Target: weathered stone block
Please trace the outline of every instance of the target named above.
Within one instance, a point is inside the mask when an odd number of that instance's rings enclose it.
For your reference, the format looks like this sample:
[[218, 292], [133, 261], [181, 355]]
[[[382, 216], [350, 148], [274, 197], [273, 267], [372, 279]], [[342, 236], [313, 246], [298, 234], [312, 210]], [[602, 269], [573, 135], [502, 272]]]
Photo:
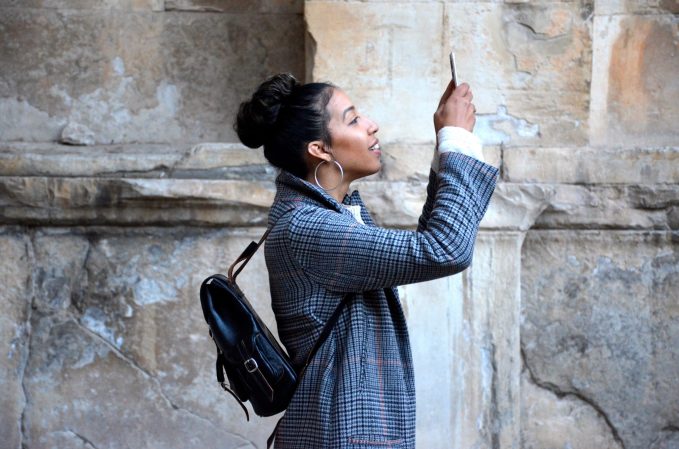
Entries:
[[676, 106], [679, 95], [679, 79], [676, 75], [679, 71], [679, 23], [670, 15], [636, 16], [617, 15], [613, 16], [596, 16], [594, 20], [594, 33], [597, 37], [594, 53], [590, 126], [592, 143], [596, 145], [621, 146], [647, 146], [678, 145], [679, 139], [676, 124], [679, 120], [679, 110]]
[[450, 447], [479, 448], [497, 447], [502, 448], [520, 447], [520, 374], [521, 370], [519, 324], [520, 320], [520, 265], [515, 262], [519, 256], [524, 233], [519, 232], [481, 232], [477, 239], [472, 266], [464, 274], [461, 287], [463, 294], [460, 317], [456, 317], [455, 341], [452, 349], [455, 356], [455, 363], [461, 365], [458, 369], [455, 385], [455, 397], [459, 406], [453, 422], [456, 438]]
[[0, 383], [3, 391], [0, 397], [0, 433], [3, 447], [10, 449], [20, 449], [22, 445], [22, 413], [26, 403], [26, 399], [22, 385], [26, 360], [28, 356], [28, 338], [30, 334], [29, 318], [31, 295], [31, 257], [28, 239], [5, 228], [0, 228], [0, 252], [3, 261], [0, 270], [0, 339], [3, 343], [0, 347]]
[[[71, 229], [49, 229], [39, 232], [35, 239], [37, 283], [36, 306], [32, 319], [33, 334], [25, 384], [28, 395], [24, 441], [36, 448], [75, 447], [86, 442], [96, 447], [144, 447], [150, 441], [167, 448], [204, 447], [260, 447], [275, 423], [275, 418], [259, 419], [247, 424], [241, 410], [231, 397], [222, 392], [214, 378], [214, 347], [208, 336], [198, 298], [199, 285], [204, 278], [216, 272], [224, 272], [252, 238], [258, 238], [264, 230], [241, 232], [210, 231], [194, 233], [179, 229], [169, 230], [147, 228], [141, 231], [103, 230], [83, 234]], [[266, 270], [262, 253], [258, 253], [241, 275], [242, 285], [248, 285], [247, 294], [268, 325], [275, 331], [276, 327], [270, 308]], [[111, 432], [123, 428], [126, 432]]]
[[169, 179], [134, 179], [116, 178], [110, 179], [82, 178], [0, 178], [0, 219], [4, 223], [18, 223], [101, 224], [129, 225], [134, 224], [205, 224], [228, 223], [237, 227], [265, 223], [268, 209], [272, 202], [275, 188], [272, 182], [259, 182]]
[[549, 204], [535, 221], [535, 227], [545, 229], [638, 229], [679, 230], [679, 222], [672, 216], [679, 206], [679, 186], [670, 184], [666, 185], [654, 185], [606, 186], [554, 185], [554, 196], [549, 200]]
[[302, 14], [305, 0], [164, 0], [164, 6], [166, 10], [215, 12], [228, 13], [263, 12], [288, 13]]
[[501, 229], [526, 230], [530, 229], [540, 215], [549, 205], [551, 200], [555, 193], [553, 186], [541, 185], [527, 185], [502, 183], [497, 185], [486, 213], [481, 223], [481, 227], [487, 229]]
[[0, 8], [7, 7], [17, 7], [39, 9], [69, 9], [120, 10], [155, 11], [161, 10], [160, 6], [164, 0], [65, 0], [0, 0]]
[[608, 425], [603, 417], [589, 404], [572, 395], [561, 397], [548, 389], [540, 387], [533, 382], [528, 371], [524, 370], [521, 377], [521, 401], [522, 405], [521, 420], [522, 449], [560, 449], [564, 448], [577, 449], [622, 449], [623, 447], [613, 436]]
[[458, 360], [458, 355], [451, 350], [459, 337], [463, 298], [461, 289], [462, 275], [409, 285], [399, 288], [401, 303], [407, 318], [414, 366], [417, 404], [416, 447], [435, 449], [449, 449], [460, 436], [454, 425], [464, 399], [455, 385], [463, 377], [464, 372]]
[[673, 148], [641, 149], [563, 148], [535, 148], [525, 147], [508, 149], [503, 152], [504, 178], [510, 182], [529, 182], [579, 184], [630, 184], [679, 183], [679, 146]]
[[82, 148], [64, 145], [41, 143], [0, 143], [0, 176], [12, 177], [21, 176], [130, 178], [180, 178], [203, 179], [237, 179], [253, 181], [265, 179], [272, 180], [275, 169], [268, 164], [261, 149], [250, 149], [240, 144], [218, 143], [203, 143], [195, 145], [155, 145], [149, 144], [98, 146], [90, 148]]
[[525, 241], [522, 259], [522, 315], [521, 338], [526, 364], [535, 382], [559, 395], [577, 396], [580, 400], [591, 405], [609, 424], [611, 434], [629, 448], [646, 448], [665, 436], [666, 431], [679, 427], [679, 405], [676, 382], [679, 377], [679, 259], [677, 250], [678, 234], [669, 232], [582, 232], [530, 231]]
[[474, 90], [478, 113], [477, 131], [487, 143], [503, 143], [507, 146], [528, 144], [540, 146], [566, 142], [577, 145], [586, 142], [591, 62], [591, 4], [587, 2], [485, 3], [475, 2], [445, 3], [446, 36], [444, 46], [456, 51], [458, 70], [461, 80], [469, 82]]
[[[383, 151], [382, 159], [383, 167], [379, 175], [379, 179], [392, 180], [416, 180], [427, 181], [429, 176], [432, 158], [434, 153], [435, 143], [425, 144], [411, 144], [394, 142], [394, 143], [383, 145]], [[502, 160], [500, 147], [496, 146], [485, 146], [483, 150], [484, 159], [487, 163], [496, 167], [500, 167]]]
[[307, 50], [312, 80], [329, 80], [346, 91], [360, 112], [373, 118], [380, 127], [380, 136], [383, 141], [431, 142], [435, 140], [432, 116], [446, 84], [441, 84], [442, 70], [449, 71], [447, 59], [443, 58], [441, 42], [443, 5], [436, 3], [423, 3], [401, 2], [386, 3], [330, 2], [307, 2], [305, 9], [305, 17], [309, 34]]
[[665, 14], [670, 13], [675, 14], [679, 13], [679, 2], [676, 0], [594, 0], [595, 7], [594, 11], [596, 15], [634, 14]]
[[0, 20], [0, 60], [0, 141], [56, 141], [69, 121], [90, 128], [95, 143], [166, 143], [212, 141], [238, 141], [232, 126], [239, 103], [249, 96], [258, 84], [273, 73], [287, 70], [301, 78], [303, 71], [303, 23], [300, 14], [191, 14], [86, 10], [3, 8]]

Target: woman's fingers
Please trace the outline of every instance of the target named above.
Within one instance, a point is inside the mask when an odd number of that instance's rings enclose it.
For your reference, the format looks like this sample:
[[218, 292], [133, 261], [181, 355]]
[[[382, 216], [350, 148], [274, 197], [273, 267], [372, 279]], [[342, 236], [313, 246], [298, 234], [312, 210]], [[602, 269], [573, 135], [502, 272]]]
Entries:
[[475, 107], [472, 102], [473, 96], [469, 84], [463, 83], [454, 88], [451, 80], [434, 115], [434, 119], [435, 131], [438, 132], [442, 127], [449, 126], [455, 126], [464, 128], [471, 132], [474, 127], [476, 119], [475, 115], [476, 111]]
[[460, 97], [464, 97], [469, 94], [471, 93], [469, 84], [465, 83], [462, 83], [456, 87], [453, 92], [453, 95]]

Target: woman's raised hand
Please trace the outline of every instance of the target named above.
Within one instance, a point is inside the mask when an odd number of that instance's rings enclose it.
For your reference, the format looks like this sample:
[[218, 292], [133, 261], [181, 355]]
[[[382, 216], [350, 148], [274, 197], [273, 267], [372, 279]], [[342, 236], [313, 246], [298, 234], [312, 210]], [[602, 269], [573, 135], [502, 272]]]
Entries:
[[438, 107], [434, 115], [435, 132], [437, 133], [442, 127], [449, 126], [453, 126], [460, 127], [472, 132], [475, 124], [476, 119], [475, 115], [476, 109], [472, 102], [473, 96], [470, 86], [464, 82], [455, 88], [452, 79], [442, 96]]

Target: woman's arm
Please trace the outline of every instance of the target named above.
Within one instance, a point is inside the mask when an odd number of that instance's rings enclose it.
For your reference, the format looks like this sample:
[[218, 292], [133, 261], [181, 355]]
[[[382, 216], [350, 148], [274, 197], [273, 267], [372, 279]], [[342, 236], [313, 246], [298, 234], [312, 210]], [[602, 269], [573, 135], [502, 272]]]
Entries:
[[457, 126], [445, 126], [438, 131], [437, 136], [437, 147], [432, 161], [427, 190], [427, 197], [418, 221], [418, 231], [424, 230], [432, 210], [434, 197], [436, 190], [436, 174], [438, 171], [440, 154], [448, 152], [458, 152], [474, 158], [485, 163], [482, 152], [482, 146], [480, 140], [468, 130]]
[[470, 265], [479, 222], [484, 214], [495, 185], [498, 169], [460, 153], [452, 152], [439, 155], [439, 171], [436, 175], [435, 192], [429, 218], [419, 231], [392, 230], [361, 225], [350, 217], [330, 210], [309, 206], [303, 206], [293, 211], [287, 223], [287, 239], [290, 257], [312, 280], [331, 290], [342, 292], [371, 290], [434, 279], [462, 271]]

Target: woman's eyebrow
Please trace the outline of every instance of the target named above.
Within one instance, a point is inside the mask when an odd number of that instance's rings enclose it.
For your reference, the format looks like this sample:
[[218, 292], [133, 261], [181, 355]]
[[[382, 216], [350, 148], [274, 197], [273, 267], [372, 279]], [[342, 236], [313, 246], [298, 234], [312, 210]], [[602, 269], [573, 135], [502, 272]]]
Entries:
[[355, 107], [352, 105], [344, 110], [342, 116], [342, 120], [343, 122], [345, 118], [347, 113], [352, 110], [355, 110]]

